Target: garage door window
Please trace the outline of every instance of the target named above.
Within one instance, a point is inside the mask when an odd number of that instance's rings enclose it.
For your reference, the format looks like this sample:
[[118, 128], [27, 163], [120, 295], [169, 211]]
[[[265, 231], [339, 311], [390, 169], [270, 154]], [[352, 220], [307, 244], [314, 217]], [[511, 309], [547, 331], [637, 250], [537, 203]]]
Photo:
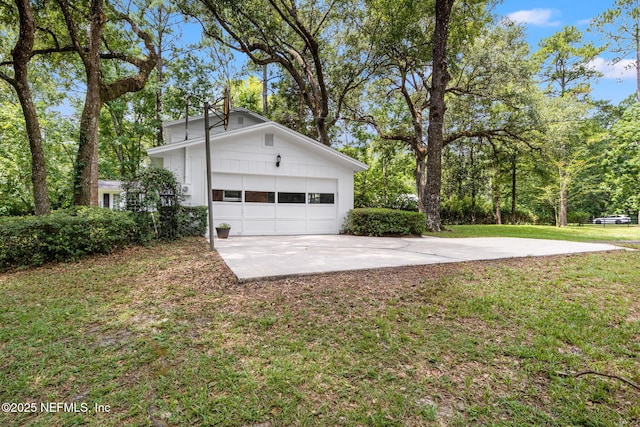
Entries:
[[271, 192], [249, 191], [245, 191], [245, 202], [250, 203], [275, 203], [275, 192]]
[[334, 194], [332, 193], [309, 193], [308, 196], [308, 203], [311, 204], [334, 204]]
[[282, 192], [278, 192], [278, 203], [299, 204], [305, 204], [305, 193]]
[[242, 202], [242, 190], [222, 190], [216, 189], [212, 191], [212, 201], [236, 202]]

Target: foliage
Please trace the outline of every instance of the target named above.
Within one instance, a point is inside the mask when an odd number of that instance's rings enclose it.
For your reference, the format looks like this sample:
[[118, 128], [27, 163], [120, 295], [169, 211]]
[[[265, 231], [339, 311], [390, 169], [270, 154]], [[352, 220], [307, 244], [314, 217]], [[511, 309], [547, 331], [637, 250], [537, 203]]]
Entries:
[[[25, 130], [25, 122], [14, 94], [9, 93], [8, 87], [0, 84], [0, 156], [0, 216], [16, 216], [33, 214], [34, 208], [33, 187], [31, 181], [31, 159], [28, 140]], [[75, 143], [69, 141], [74, 127], [57, 112], [52, 110], [55, 105], [48, 102], [38, 104], [40, 124], [44, 137], [43, 146], [46, 157], [47, 177], [47, 186], [52, 209], [60, 209], [70, 206], [71, 192], [70, 179], [73, 161], [73, 153], [76, 149]], [[46, 85], [42, 83], [43, 90]]]
[[353, 141], [347, 146], [341, 147], [340, 151], [368, 165], [369, 169], [356, 174], [354, 178], [354, 207], [374, 207], [395, 208], [407, 210], [417, 210], [417, 203], [410, 199], [409, 195], [415, 194], [416, 190], [412, 174], [412, 156], [401, 142], [381, 140], [364, 131], [362, 126], [355, 126], [344, 131], [352, 133]]
[[422, 235], [426, 228], [426, 218], [424, 213], [380, 208], [360, 208], [351, 210], [347, 215], [344, 226], [344, 232], [348, 234], [372, 236]]
[[[640, 51], [640, 5], [637, 0], [615, 0], [611, 8], [606, 10], [592, 20], [591, 25], [591, 29], [599, 32], [604, 35], [606, 40], [612, 41], [609, 50], [617, 55], [613, 62], [619, 62], [628, 60], [636, 70], [640, 65], [636, 60]], [[640, 73], [636, 80], [637, 88], [637, 99], [640, 103]]]
[[452, 195], [442, 201], [442, 219], [444, 224], [467, 224], [476, 223], [480, 224], [495, 223], [495, 218], [490, 201], [484, 198], [479, 198], [474, 201], [469, 195], [461, 198], [455, 195]]
[[98, 208], [78, 208], [56, 211], [46, 216], [12, 217], [0, 218], [0, 270], [14, 267], [35, 266], [54, 261], [68, 261], [75, 260], [87, 255], [97, 253], [108, 253], [131, 243], [135, 240], [136, 228], [131, 214]]
[[131, 179], [139, 173], [146, 155], [145, 149], [154, 146], [156, 142], [156, 128], [158, 124], [155, 117], [155, 111], [156, 97], [154, 91], [145, 89], [137, 93], [128, 93], [119, 98], [106, 103], [101, 111], [99, 126], [100, 139], [99, 144], [99, 175], [105, 179]]
[[179, 206], [177, 222], [178, 222], [178, 227], [176, 235], [177, 237], [200, 236], [204, 236], [208, 226], [208, 208], [205, 206], [195, 206], [191, 207], [187, 206]]
[[329, 2], [318, 0], [298, 0], [290, 2], [249, 0], [242, 2], [227, 0], [215, 2], [201, 2], [190, 0], [182, 0], [181, 5], [183, 12], [195, 17], [203, 24], [203, 29], [208, 37], [247, 55], [255, 65], [275, 64], [291, 78], [292, 86], [311, 114], [315, 128], [315, 136], [326, 145], [331, 145], [329, 130], [334, 126], [341, 114], [347, 95], [358, 87], [369, 65], [369, 55], [361, 49], [355, 49], [343, 41], [353, 39], [358, 40], [357, 25], [363, 14], [362, 2], [340, 0]]
[[[206, 12], [196, 0], [185, 0], [180, 3], [201, 19], [219, 11], [221, 19], [203, 20], [210, 37], [197, 44], [187, 44], [180, 29], [185, 20], [172, 5], [134, 1], [128, 10], [130, 22], [117, 11], [126, 11], [121, 3], [106, 5], [101, 68], [105, 90], [135, 70], [135, 66], [106, 58], [141, 59], [148, 50], [140, 41], [132, 23], [152, 36], [159, 58], [143, 91], [128, 94], [105, 103], [99, 115], [99, 178], [134, 179], [147, 163], [145, 148], [162, 143], [160, 121], [184, 118], [188, 99], [190, 117], [201, 114], [203, 101], [218, 97], [223, 85], [231, 85], [234, 104], [260, 112], [261, 72], [265, 63], [269, 85], [269, 117], [304, 134], [319, 137], [316, 119], [321, 119], [333, 145], [344, 140], [342, 151], [370, 165], [370, 170], [355, 175], [355, 207], [387, 207], [414, 210], [411, 194], [425, 200], [426, 127], [429, 120], [435, 1], [423, 0], [388, 2], [382, 0], [334, 1], [315, 0], [238, 2], [231, 0], [209, 3]], [[531, 56], [522, 26], [492, 20], [488, 1], [480, 0], [455, 1], [450, 26], [447, 57], [452, 78], [447, 88], [441, 200], [442, 219], [446, 223], [497, 221], [500, 216], [514, 222], [561, 223], [565, 211], [569, 223], [591, 216], [622, 211], [629, 214], [640, 208], [636, 133], [638, 119], [632, 109], [628, 100], [616, 106], [604, 102], [584, 104], [589, 83], [597, 75], [590, 60], [599, 52], [575, 27], [567, 27], [540, 43], [538, 51]], [[73, 160], [78, 149], [80, 114], [84, 101], [85, 71], [78, 54], [58, 53], [30, 58], [29, 79], [42, 132], [49, 199], [54, 210], [71, 205]], [[0, 216], [34, 213], [32, 170], [25, 121], [10, 85], [0, 86]], [[592, 23], [592, 29], [601, 30], [621, 59], [635, 57], [639, 10], [637, 0], [618, 0]], [[34, 49], [69, 48], [70, 36], [59, 5], [71, 3], [61, 0], [50, 4], [31, 2], [38, 24]], [[19, 39], [17, 6], [10, 2], [1, 4], [0, 32], [7, 40], [0, 48], [1, 69], [11, 72], [12, 50]], [[157, 206], [136, 214], [149, 232], [146, 241], [158, 237], [161, 218]], [[69, 6], [82, 45], [90, 24], [82, 13], [89, 5]], [[255, 48], [260, 41], [270, 42], [252, 50], [254, 64], [242, 68], [232, 49]], [[239, 38], [249, 37], [251, 44], [243, 46], [228, 32], [237, 26]], [[534, 75], [553, 85], [554, 90], [542, 93]], [[565, 93], [567, 99], [552, 99], [553, 95]], [[296, 30], [311, 32], [303, 37]]]
[[232, 82], [230, 89], [232, 97], [232, 105], [235, 107], [241, 107], [257, 113], [261, 114], [263, 109], [262, 100], [262, 81], [254, 76], [250, 75], [244, 80], [237, 79]]
[[535, 55], [535, 59], [540, 63], [542, 68], [541, 72], [544, 80], [549, 83], [548, 91], [561, 96], [570, 93], [575, 96], [586, 96], [590, 91], [590, 85], [589, 81], [602, 76], [602, 73], [593, 68], [592, 63], [604, 49], [604, 47], [598, 48], [591, 43], [581, 44], [583, 40], [583, 35], [575, 26], [566, 26], [562, 30], [539, 42], [540, 48]]
[[149, 241], [156, 238], [167, 239], [171, 240], [179, 237], [178, 229], [180, 205], [182, 194], [179, 182], [172, 172], [164, 168], [150, 167], [139, 175], [133, 180], [124, 183], [124, 189], [126, 193], [125, 209], [134, 214], [138, 227], [141, 241]]
[[604, 160], [607, 166], [606, 180], [610, 187], [611, 202], [608, 209], [612, 212], [618, 210], [623, 212], [640, 211], [640, 103], [636, 103], [625, 111], [622, 117], [611, 129], [611, 139], [609, 143], [609, 149]]

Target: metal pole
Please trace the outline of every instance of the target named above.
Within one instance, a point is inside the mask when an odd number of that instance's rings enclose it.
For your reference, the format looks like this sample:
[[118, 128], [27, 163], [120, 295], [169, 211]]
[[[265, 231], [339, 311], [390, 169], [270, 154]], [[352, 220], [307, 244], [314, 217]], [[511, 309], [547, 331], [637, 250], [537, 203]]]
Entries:
[[205, 102], [204, 106], [205, 114], [204, 120], [205, 124], [205, 137], [206, 159], [207, 187], [208, 211], [209, 235], [210, 247], [211, 251], [215, 249], [214, 244], [213, 210], [212, 189], [212, 180], [211, 157], [210, 139], [209, 112], [210, 107], [208, 102]]

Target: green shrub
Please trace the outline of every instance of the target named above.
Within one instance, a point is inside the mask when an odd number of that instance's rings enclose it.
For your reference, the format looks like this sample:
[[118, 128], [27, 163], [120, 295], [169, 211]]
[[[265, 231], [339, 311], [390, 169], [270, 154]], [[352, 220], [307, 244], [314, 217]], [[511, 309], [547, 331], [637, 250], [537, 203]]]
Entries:
[[576, 223], [581, 224], [588, 223], [590, 220], [591, 216], [588, 212], [580, 211], [570, 211], [567, 215], [567, 221], [570, 223]]
[[180, 237], [195, 236], [204, 236], [206, 232], [208, 224], [208, 208], [205, 206], [193, 206], [195, 207], [180, 206], [178, 214], [178, 234]]
[[149, 167], [132, 180], [124, 183], [125, 195], [125, 209], [134, 214], [140, 241], [146, 243], [154, 239], [171, 240], [181, 237], [179, 229], [181, 202], [183, 198], [179, 182], [174, 173], [164, 168]]
[[414, 235], [422, 235], [426, 229], [426, 218], [423, 213], [381, 208], [360, 208], [349, 211], [344, 226], [344, 232], [348, 234], [372, 236], [391, 236]]
[[136, 226], [133, 218], [128, 212], [119, 212], [98, 208], [75, 208], [69, 210], [57, 211], [48, 216], [10, 217], [0, 219], [0, 270], [16, 267], [41, 265], [47, 262], [75, 260], [83, 256], [95, 253], [108, 253], [119, 247], [127, 245], [136, 240]]

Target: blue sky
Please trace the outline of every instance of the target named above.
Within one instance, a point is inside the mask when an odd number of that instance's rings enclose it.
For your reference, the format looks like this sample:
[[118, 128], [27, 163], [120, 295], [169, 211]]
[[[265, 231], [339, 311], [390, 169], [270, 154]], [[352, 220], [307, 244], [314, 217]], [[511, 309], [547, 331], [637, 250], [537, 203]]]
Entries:
[[[527, 39], [533, 51], [537, 50], [538, 42], [560, 30], [565, 26], [572, 25], [584, 32], [586, 39], [592, 41], [598, 46], [605, 44], [606, 40], [601, 40], [601, 34], [586, 32], [590, 20], [605, 10], [612, 7], [613, 0], [505, 0], [495, 8], [495, 13], [500, 16], [507, 16], [514, 21], [523, 24], [527, 31]], [[616, 104], [636, 91], [635, 68], [629, 69], [630, 61], [623, 61], [617, 64], [611, 64], [610, 59], [614, 56], [604, 51], [593, 65], [605, 75], [592, 85], [594, 90], [592, 94], [595, 99], [609, 100]]]

